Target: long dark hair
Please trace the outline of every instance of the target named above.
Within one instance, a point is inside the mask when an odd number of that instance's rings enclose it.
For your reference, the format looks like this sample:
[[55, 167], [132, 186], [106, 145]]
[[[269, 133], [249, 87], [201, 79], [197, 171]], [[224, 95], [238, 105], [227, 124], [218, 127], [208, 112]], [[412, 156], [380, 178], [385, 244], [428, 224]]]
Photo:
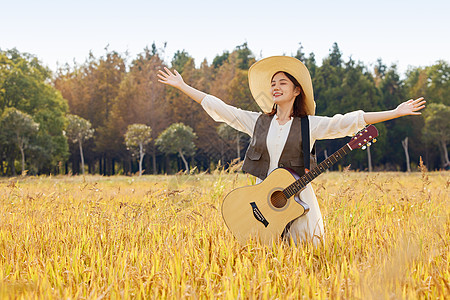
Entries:
[[[295, 87], [299, 87], [301, 92], [300, 93], [300, 94], [296, 96], [293, 106], [293, 112], [290, 117], [303, 117], [307, 115], [306, 110], [305, 103], [303, 100], [303, 91], [301, 86], [298, 82], [292, 75], [288, 73], [283, 71], [280, 71], [275, 73], [272, 77], [273, 78], [276, 74], [280, 73], [284, 73], [287, 77], [294, 85]], [[270, 116], [274, 116], [277, 112], [277, 106], [278, 105], [274, 104], [271, 112], [267, 113]]]

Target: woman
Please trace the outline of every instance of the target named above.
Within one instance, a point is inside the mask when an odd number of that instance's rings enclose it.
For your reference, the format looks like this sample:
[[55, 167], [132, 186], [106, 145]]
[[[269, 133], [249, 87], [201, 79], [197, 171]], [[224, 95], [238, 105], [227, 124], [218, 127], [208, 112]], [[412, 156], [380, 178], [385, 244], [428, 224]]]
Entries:
[[[425, 107], [425, 100], [420, 98], [403, 102], [395, 110], [367, 113], [360, 110], [341, 115], [339, 114], [332, 117], [323, 117], [315, 116], [315, 105], [312, 84], [309, 72], [304, 64], [292, 57], [284, 56], [275, 56], [260, 60], [250, 67], [248, 76], [251, 93], [264, 113], [245, 111], [226, 104], [217, 98], [202, 92], [186, 84], [176, 69], [173, 74], [169, 69], [165, 68], [165, 72], [160, 70], [158, 76], [160, 82], [169, 85], [178, 89], [200, 104], [215, 121], [224, 122], [236, 129], [250, 135], [252, 139], [243, 164], [243, 170], [259, 178], [258, 182], [264, 179], [270, 172], [279, 167], [288, 167], [295, 170], [301, 174], [305, 172], [304, 167], [302, 149], [299, 145], [300, 127], [299, 117], [308, 116], [310, 133], [310, 152], [316, 140], [338, 138], [351, 135], [369, 124], [373, 124], [407, 115], [420, 115], [419, 111]], [[323, 222], [318, 203], [312, 187], [310, 183], [300, 194], [301, 199], [308, 204], [310, 209], [307, 214], [293, 221], [287, 233], [296, 242], [309, 240], [317, 245], [323, 237], [324, 233]]]

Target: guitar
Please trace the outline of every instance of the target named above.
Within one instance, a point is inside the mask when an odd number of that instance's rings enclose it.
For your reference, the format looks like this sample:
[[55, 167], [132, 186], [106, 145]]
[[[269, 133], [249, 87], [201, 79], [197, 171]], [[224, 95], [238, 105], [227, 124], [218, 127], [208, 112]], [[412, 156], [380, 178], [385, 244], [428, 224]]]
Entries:
[[263, 244], [270, 245], [273, 239], [280, 238], [287, 224], [297, 218], [305, 214], [309, 211], [308, 205], [300, 199], [299, 193], [315, 178], [351, 151], [358, 148], [364, 147], [372, 141], [378, 136], [378, 132], [374, 125], [370, 125], [360, 131], [344, 146], [301, 177], [291, 170], [283, 168], [278, 168], [271, 172], [264, 181], [256, 185], [248, 186], [235, 189], [228, 194], [224, 199], [222, 205], [222, 215], [226, 225], [240, 243], [243, 244], [250, 238], [255, 237], [259, 239]]

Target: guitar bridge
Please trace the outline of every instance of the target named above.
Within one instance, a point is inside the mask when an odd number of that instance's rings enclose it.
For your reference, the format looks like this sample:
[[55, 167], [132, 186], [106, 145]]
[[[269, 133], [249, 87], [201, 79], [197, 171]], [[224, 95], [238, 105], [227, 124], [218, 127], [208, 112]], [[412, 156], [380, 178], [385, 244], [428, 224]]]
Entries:
[[253, 214], [256, 220], [257, 220], [263, 224], [266, 228], [269, 224], [269, 222], [268, 222], [260, 211], [255, 202], [251, 202], [250, 204], [252, 207]]

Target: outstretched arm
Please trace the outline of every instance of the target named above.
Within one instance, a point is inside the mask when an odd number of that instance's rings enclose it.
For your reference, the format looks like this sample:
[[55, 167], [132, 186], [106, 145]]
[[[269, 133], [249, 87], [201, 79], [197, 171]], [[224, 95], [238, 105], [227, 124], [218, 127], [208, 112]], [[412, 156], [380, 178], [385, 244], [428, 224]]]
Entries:
[[165, 67], [165, 72], [159, 69], [159, 74], [156, 75], [159, 77], [159, 82], [163, 83], [176, 88], [191, 98], [198, 103], [201, 103], [203, 99], [207, 94], [196, 89], [188, 85], [183, 81], [182, 77], [175, 69], [173, 74], [169, 69]]
[[393, 119], [403, 116], [408, 115], [418, 115], [422, 114], [419, 111], [425, 107], [425, 101], [423, 97], [413, 100], [409, 100], [402, 103], [394, 110], [377, 112], [372, 112], [364, 113], [364, 119], [367, 124], [373, 124]]

